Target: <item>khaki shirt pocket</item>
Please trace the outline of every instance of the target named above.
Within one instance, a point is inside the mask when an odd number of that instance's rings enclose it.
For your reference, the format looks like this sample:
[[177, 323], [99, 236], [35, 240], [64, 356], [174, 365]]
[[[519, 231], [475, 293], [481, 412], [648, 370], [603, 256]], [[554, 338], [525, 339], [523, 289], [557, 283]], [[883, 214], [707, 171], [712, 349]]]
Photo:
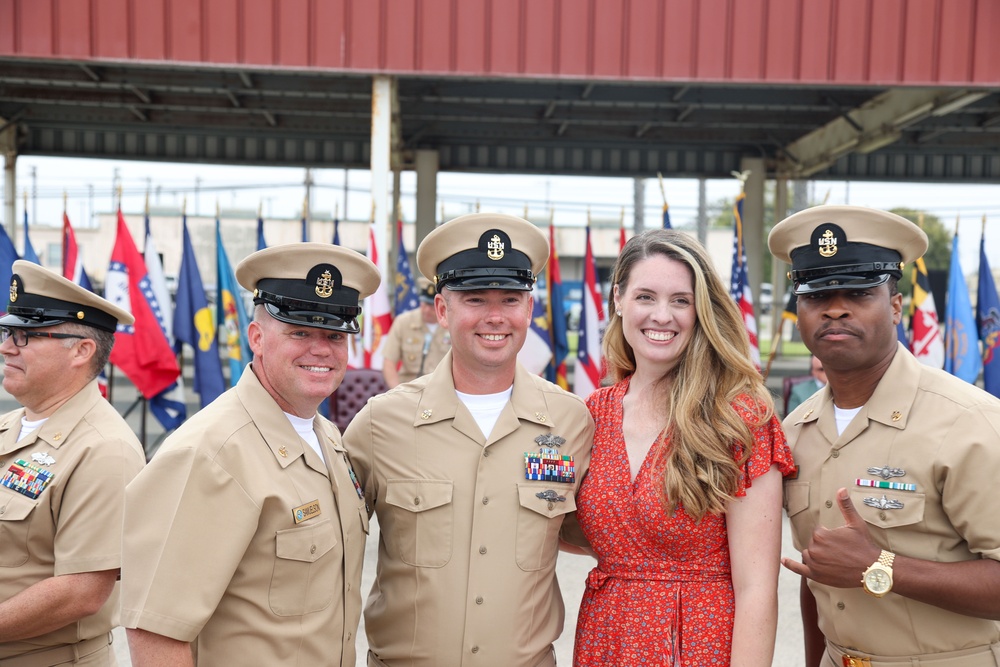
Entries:
[[[921, 493], [896, 491], [863, 487], [851, 489], [850, 493], [852, 501], [859, 515], [869, 524], [877, 528], [888, 529], [920, 523], [924, 519], [925, 494]], [[902, 504], [902, 507], [892, 507], [893, 502]], [[873, 504], [869, 505], [865, 503], [865, 499], [871, 499]]]
[[[570, 485], [548, 484], [535, 482], [518, 484], [518, 494], [520, 507], [518, 511], [516, 535], [515, 556], [517, 564], [524, 571], [536, 571], [553, 566], [558, 552], [559, 534], [565, 515], [576, 510], [574, 489]], [[553, 491], [564, 500], [549, 500], [538, 495], [548, 491]]]
[[269, 603], [272, 610], [277, 616], [296, 616], [321, 610], [331, 605], [342, 560], [334, 528], [331, 520], [327, 519], [313, 525], [277, 531], [276, 536], [276, 554], [269, 592]]
[[31, 514], [37, 504], [37, 500], [33, 500], [14, 492], [8, 492], [0, 496], [0, 546], [0, 567], [16, 567], [24, 564], [28, 558], [28, 538], [31, 521]]
[[809, 507], [809, 498], [810, 486], [808, 482], [785, 482], [783, 489], [783, 505], [788, 516], [792, 517], [805, 510]]
[[406, 564], [418, 567], [442, 567], [450, 561], [454, 533], [453, 484], [450, 480], [400, 479], [387, 479], [385, 501], [389, 508], [383, 535], [391, 536], [391, 542], [400, 559]]

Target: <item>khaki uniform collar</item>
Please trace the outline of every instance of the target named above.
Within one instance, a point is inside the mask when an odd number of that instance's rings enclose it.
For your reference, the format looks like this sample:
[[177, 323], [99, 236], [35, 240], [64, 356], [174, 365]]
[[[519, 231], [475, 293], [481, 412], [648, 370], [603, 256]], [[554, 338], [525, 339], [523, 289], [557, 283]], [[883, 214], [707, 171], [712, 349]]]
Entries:
[[[319, 457], [297, 434], [288, 419], [273, 398], [264, 388], [254, 373], [251, 364], [246, 367], [235, 388], [237, 396], [264, 440], [278, 464], [284, 469], [302, 456], [308, 466], [329, 477], [328, 470]], [[325, 434], [318, 433], [322, 444], [326, 439]]]
[[101, 395], [96, 377], [62, 405], [35, 431], [20, 442], [16, 440], [20, 432], [21, 420], [25, 413], [23, 407], [5, 415], [0, 423], [0, 456], [40, 441], [57, 450], [67, 439], [73, 429], [93, 407], [99, 400], [105, 400]]
[[897, 351], [888, 369], [879, 382], [874, 393], [867, 403], [869, 419], [900, 430], [906, 427], [907, 421], [919, 387], [921, 371], [921, 365], [916, 359], [901, 343], [897, 343]]
[[321, 418], [314, 419], [314, 428], [320, 441], [333, 452], [342, 453], [347, 452], [342, 442], [341, 436], [336, 426], [327, 419]]
[[418, 307], [418, 308], [412, 311], [415, 315], [411, 317], [409, 321], [405, 323], [410, 329], [416, 331], [429, 332], [429, 329], [426, 323], [425, 323]]
[[[479, 434], [475, 439], [483, 439], [477, 425], [457, 397], [452, 372], [452, 354], [450, 350], [430, 375], [418, 402], [413, 426], [418, 427], [446, 420], [454, 420], [456, 428], [468, 434]], [[508, 405], [500, 416], [491, 434], [490, 441], [495, 441], [515, 430], [521, 419], [552, 428], [557, 426], [544, 403], [540, 403], [540, 396], [532, 376], [519, 362], [516, 366], [512, 394]], [[474, 429], [468, 429], [465, 424], [467, 417]]]
[[837, 434], [832, 393], [829, 384], [808, 400], [807, 411], [794, 423], [801, 424], [817, 422], [821, 432], [830, 442], [842, 444], [851, 440], [866, 428], [869, 420], [900, 430], [904, 429], [918, 389], [921, 367], [919, 363], [902, 344], [897, 343], [898, 347], [890, 365], [876, 387], [875, 391], [843, 434]]

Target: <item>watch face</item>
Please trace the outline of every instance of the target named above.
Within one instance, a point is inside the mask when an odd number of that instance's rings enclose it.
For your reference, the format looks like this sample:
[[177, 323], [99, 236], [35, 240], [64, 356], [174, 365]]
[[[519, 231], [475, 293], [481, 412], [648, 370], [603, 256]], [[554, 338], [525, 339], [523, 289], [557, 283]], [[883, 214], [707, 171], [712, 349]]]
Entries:
[[891, 587], [891, 579], [888, 573], [884, 569], [873, 568], [866, 572], [864, 581], [867, 589], [874, 594], [883, 594], [889, 591]]

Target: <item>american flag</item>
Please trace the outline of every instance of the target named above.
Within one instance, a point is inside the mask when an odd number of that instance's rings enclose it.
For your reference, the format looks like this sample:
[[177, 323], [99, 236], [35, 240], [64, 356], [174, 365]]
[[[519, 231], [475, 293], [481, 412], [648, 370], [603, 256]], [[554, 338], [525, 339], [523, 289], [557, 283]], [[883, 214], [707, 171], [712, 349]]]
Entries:
[[411, 265], [403, 241], [403, 220], [397, 220], [397, 234], [398, 250], [395, 275], [394, 298], [395, 307], [393, 312], [397, 317], [407, 311], [415, 309], [420, 305], [413, 277]]
[[747, 260], [743, 238], [743, 230], [742, 219], [743, 205], [746, 195], [742, 190], [733, 207], [734, 219], [734, 240], [733, 261], [731, 277], [731, 294], [736, 302], [743, 318], [748, 335], [751, 351], [751, 356], [756, 366], [760, 368], [761, 361], [757, 327], [753, 303], [753, 297], [747, 274]]

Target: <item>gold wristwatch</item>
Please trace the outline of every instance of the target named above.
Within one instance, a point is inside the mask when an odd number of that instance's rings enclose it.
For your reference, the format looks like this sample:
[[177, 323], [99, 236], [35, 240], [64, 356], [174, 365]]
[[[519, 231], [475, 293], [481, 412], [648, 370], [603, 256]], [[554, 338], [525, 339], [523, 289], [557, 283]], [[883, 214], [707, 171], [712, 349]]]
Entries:
[[891, 591], [893, 583], [893, 573], [892, 566], [895, 554], [886, 550], [882, 550], [878, 559], [870, 566], [865, 570], [862, 576], [862, 584], [865, 591], [879, 599]]

